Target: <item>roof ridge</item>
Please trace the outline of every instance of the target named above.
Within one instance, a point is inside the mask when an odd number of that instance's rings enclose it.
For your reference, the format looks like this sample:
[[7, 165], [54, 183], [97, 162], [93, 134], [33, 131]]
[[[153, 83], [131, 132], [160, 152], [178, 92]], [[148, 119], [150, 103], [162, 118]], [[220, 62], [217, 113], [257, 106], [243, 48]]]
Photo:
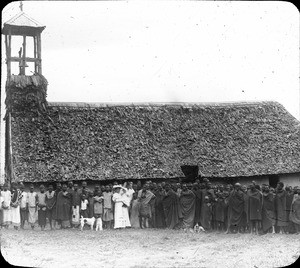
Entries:
[[124, 106], [131, 106], [135, 107], [146, 106], [154, 107], [169, 106], [184, 106], [188, 107], [197, 106], [214, 106], [218, 107], [227, 106], [247, 106], [264, 105], [268, 105], [272, 104], [274, 105], [283, 107], [283, 105], [278, 102], [274, 101], [238, 101], [234, 102], [48, 102], [49, 106], [70, 107], [101, 107]]

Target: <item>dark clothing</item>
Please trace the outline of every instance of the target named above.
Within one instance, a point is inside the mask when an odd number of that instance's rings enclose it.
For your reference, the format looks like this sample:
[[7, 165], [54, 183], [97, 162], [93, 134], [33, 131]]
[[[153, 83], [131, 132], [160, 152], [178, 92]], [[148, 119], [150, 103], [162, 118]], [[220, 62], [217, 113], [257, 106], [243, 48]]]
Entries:
[[292, 201], [290, 216], [290, 221], [297, 225], [300, 225], [300, 198], [297, 194], [297, 196], [295, 196], [293, 203]]
[[70, 194], [66, 191], [67, 192], [60, 191], [57, 196], [56, 209], [56, 219], [59, 220], [65, 221], [69, 220], [69, 215], [71, 207], [71, 198]]
[[80, 210], [80, 215], [84, 218], [92, 218], [90, 217], [89, 216], [89, 210], [87, 209], [83, 210]]
[[181, 194], [180, 199], [180, 203], [183, 220], [183, 226], [186, 228], [192, 228], [194, 223], [195, 209], [195, 194], [190, 190], [186, 190], [188, 191], [182, 191]]
[[[28, 221], [28, 214], [26, 208], [20, 208], [20, 211], [21, 223], [25, 221]], [[2, 214], [2, 211], [1, 212]]]
[[194, 191], [195, 197], [195, 211], [194, 224], [200, 223], [201, 209], [201, 205], [202, 193], [201, 189], [198, 189]]
[[163, 200], [165, 195], [165, 191], [164, 190], [160, 191], [158, 190], [155, 192], [154, 193], [156, 197], [154, 201], [155, 201], [155, 227], [158, 228], [165, 228], [166, 226], [164, 212], [163, 204]]
[[39, 226], [45, 226], [46, 224], [46, 210], [39, 209], [38, 212], [38, 222]]
[[166, 222], [166, 227], [172, 229], [179, 223], [179, 219], [182, 218], [178, 195], [172, 190], [169, 190], [169, 192], [167, 192], [162, 202], [163, 204], [164, 213]]
[[278, 190], [275, 196], [275, 202], [276, 220], [276, 225], [279, 227], [283, 227], [288, 225], [287, 219], [286, 202], [286, 191], [284, 190], [280, 190], [279, 192]]
[[88, 218], [92, 218], [94, 215], [94, 198], [92, 197], [88, 197], [88, 203], [89, 201], [87, 209], [88, 211]]
[[72, 193], [72, 206], [80, 206], [81, 202], [80, 192], [79, 191], [75, 191], [75, 189]]
[[228, 225], [231, 226], [241, 226], [242, 220], [243, 220], [243, 216], [245, 216], [245, 200], [244, 193], [241, 191], [235, 191], [235, 190], [231, 192], [229, 197], [228, 200]]
[[203, 205], [202, 203], [202, 217], [201, 226], [206, 230], [210, 230], [212, 226], [211, 227], [212, 217], [212, 207], [211, 203], [207, 203], [205, 201]]
[[275, 225], [275, 210], [274, 195], [271, 193], [267, 193], [269, 194], [263, 194], [262, 211], [262, 227], [264, 232], [268, 231], [271, 227]]
[[225, 202], [224, 198], [218, 198], [215, 203], [214, 208], [215, 206], [215, 221], [224, 223], [225, 222], [225, 218], [226, 208], [227, 206]]
[[248, 191], [248, 198], [249, 202], [248, 203], [249, 219], [250, 221], [255, 220], [261, 220], [262, 218], [262, 194], [258, 191], [257, 190], [251, 191], [252, 190]]

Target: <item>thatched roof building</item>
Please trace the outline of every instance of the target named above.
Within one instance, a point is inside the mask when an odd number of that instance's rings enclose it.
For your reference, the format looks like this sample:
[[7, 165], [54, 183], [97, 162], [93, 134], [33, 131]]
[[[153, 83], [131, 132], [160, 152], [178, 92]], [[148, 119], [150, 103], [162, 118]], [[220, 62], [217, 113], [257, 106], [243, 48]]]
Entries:
[[12, 146], [15, 175], [22, 181], [77, 180], [89, 179], [94, 180], [160, 178], [184, 177], [181, 167], [187, 165], [198, 166], [200, 175], [208, 177], [233, 177], [293, 173], [300, 172], [300, 123], [285, 110], [283, 106], [275, 102], [257, 102], [253, 103], [203, 104], [144, 104], [126, 105], [118, 104], [48, 103], [48, 114], [50, 118], [22, 112], [12, 113]]

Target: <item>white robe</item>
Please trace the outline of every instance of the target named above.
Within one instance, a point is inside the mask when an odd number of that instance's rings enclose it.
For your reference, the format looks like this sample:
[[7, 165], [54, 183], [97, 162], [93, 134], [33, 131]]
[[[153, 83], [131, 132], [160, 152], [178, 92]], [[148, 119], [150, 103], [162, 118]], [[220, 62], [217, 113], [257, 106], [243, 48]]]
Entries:
[[112, 199], [115, 204], [114, 207], [115, 208], [114, 213], [114, 228], [125, 228], [126, 226], [126, 221], [124, 217], [123, 206], [123, 199], [122, 195], [118, 193], [114, 193]]
[[134, 190], [128, 189], [130, 190], [125, 191], [122, 195], [122, 199], [123, 203], [127, 205], [127, 207], [122, 206], [123, 214], [125, 221], [125, 226], [127, 227], [131, 227], [131, 225], [129, 217], [129, 208], [132, 197]]
[[[11, 193], [8, 189], [7, 191], [2, 191], [1, 194], [3, 201], [2, 208], [3, 208], [3, 225], [7, 225], [11, 224], [11, 209], [10, 205], [11, 201]], [[7, 207], [9, 208], [5, 209], [3, 207]]]

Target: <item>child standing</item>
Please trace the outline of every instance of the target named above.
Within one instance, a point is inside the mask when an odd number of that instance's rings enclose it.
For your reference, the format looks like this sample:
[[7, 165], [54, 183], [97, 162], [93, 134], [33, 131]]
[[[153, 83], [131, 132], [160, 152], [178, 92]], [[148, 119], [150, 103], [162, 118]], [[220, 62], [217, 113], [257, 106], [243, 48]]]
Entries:
[[99, 190], [95, 192], [95, 196], [93, 197], [94, 201], [94, 216], [96, 219], [100, 217], [102, 220], [103, 210], [103, 198], [101, 190]]
[[88, 212], [88, 207], [89, 201], [88, 203], [87, 196], [84, 194], [82, 194], [81, 197], [81, 201], [80, 214], [83, 218], [87, 218], [89, 217]]

